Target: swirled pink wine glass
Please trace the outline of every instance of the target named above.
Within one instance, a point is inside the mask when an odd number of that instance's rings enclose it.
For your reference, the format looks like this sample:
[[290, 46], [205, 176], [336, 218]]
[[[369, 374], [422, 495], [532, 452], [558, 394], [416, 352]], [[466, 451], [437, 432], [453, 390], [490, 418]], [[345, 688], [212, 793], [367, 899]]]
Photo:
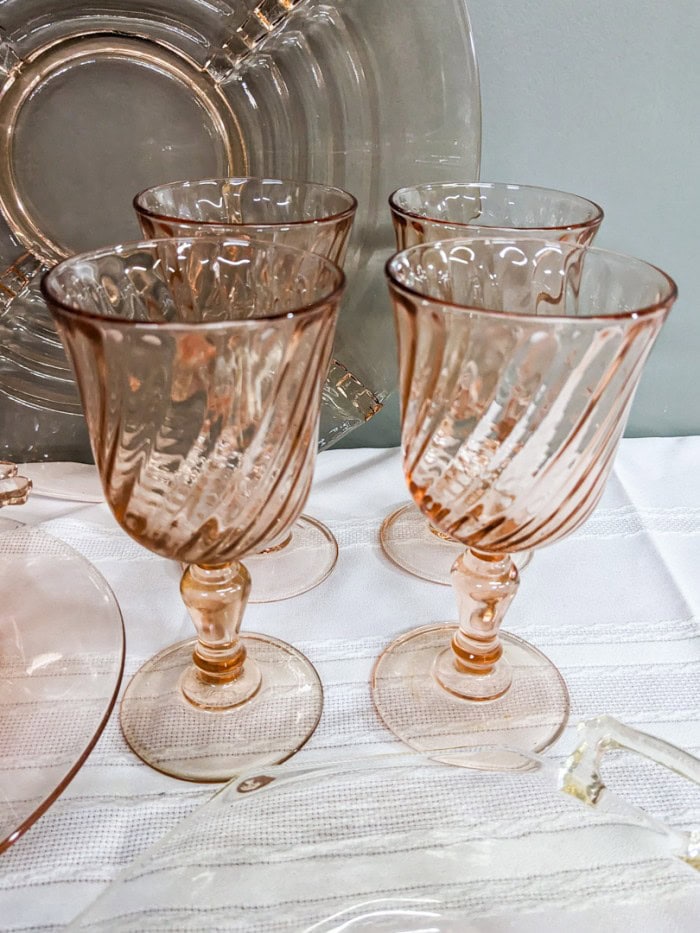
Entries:
[[[398, 189], [388, 198], [398, 250], [422, 243], [462, 236], [525, 236], [591, 245], [603, 219], [603, 211], [597, 204], [581, 196], [556, 190], [531, 186], [477, 182], [430, 183]], [[450, 585], [450, 567], [461, 552], [461, 545], [427, 523], [411, 502], [399, 507], [386, 517], [380, 531], [380, 542], [385, 553], [394, 563], [411, 574], [434, 583]], [[531, 557], [531, 552], [522, 552], [514, 556], [521, 572]]]
[[107, 501], [117, 521], [133, 539], [158, 554], [190, 565], [182, 577], [181, 594], [197, 630], [197, 637], [169, 647], [146, 663], [129, 683], [121, 705], [121, 726], [131, 748], [150, 765], [173, 776], [200, 781], [225, 780], [249, 765], [282, 761], [302, 746], [316, 727], [322, 709], [322, 687], [312, 664], [292, 646], [266, 635], [238, 635], [251, 583], [243, 559], [287, 533], [303, 508], [312, 481], [322, 386], [331, 353], [337, 311], [344, 283], [342, 270], [319, 255], [254, 240], [203, 237], [163, 239], [114, 247], [65, 260], [44, 278], [43, 290], [75, 370], [96, 462]]
[[[376, 662], [372, 678], [373, 699], [380, 716], [393, 733], [415, 748], [426, 751], [453, 746], [502, 745], [540, 751], [557, 739], [567, 719], [569, 704], [566, 686], [553, 664], [533, 646], [499, 629], [520, 582], [513, 555], [550, 544], [569, 534], [586, 520], [601, 496], [645, 361], [676, 296], [675, 284], [664, 272], [639, 260], [571, 243], [524, 238], [469, 239], [418, 245], [397, 254], [386, 266], [399, 340], [403, 467], [411, 498], [434, 527], [460, 541], [464, 551], [452, 566], [451, 578], [457, 602], [458, 625], [433, 624], [400, 635]], [[508, 767], [507, 757], [496, 763], [486, 755], [483, 765]]]
[[[277, 243], [316, 253], [342, 267], [357, 206], [356, 198], [340, 188], [302, 181], [244, 176], [170, 182], [149, 188], [136, 195], [133, 204], [145, 237], [217, 235], [248, 238]], [[332, 532], [314, 516], [301, 515], [290, 529], [278, 540], [270, 542], [262, 553], [249, 557], [248, 562], [253, 579], [250, 602], [268, 602], [297, 596], [320, 584], [331, 573], [337, 562], [338, 546]], [[337, 359], [325, 383], [322, 409], [331, 419], [347, 417], [342, 410], [350, 403], [362, 409], [367, 391]], [[348, 392], [359, 392], [350, 401], [346, 397]]]

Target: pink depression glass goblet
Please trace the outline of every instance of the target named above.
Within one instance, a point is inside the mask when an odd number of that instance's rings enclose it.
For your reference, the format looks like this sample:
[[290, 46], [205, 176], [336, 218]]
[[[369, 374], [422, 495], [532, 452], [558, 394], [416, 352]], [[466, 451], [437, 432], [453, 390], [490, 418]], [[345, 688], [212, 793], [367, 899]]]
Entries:
[[[389, 197], [389, 201], [398, 251], [413, 245], [460, 236], [526, 236], [590, 245], [603, 219], [603, 211], [596, 203], [574, 194], [531, 186], [475, 182], [453, 183], [431, 183], [398, 189]], [[400, 507], [387, 516], [380, 530], [380, 541], [385, 554], [399, 567], [420, 578], [445, 585], [450, 585], [450, 568], [463, 549], [459, 541], [453, 540], [429, 524], [411, 502]], [[523, 570], [533, 555], [526, 551], [513, 555], [519, 570]]]
[[[519, 578], [512, 555], [555, 542], [582, 524], [599, 501], [647, 355], [677, 295], [670, 277], [642, 261], [575, 244], [526, 238], [469, 239], [414, 246], [396, 255], [386, 265], [399, 342], [403, 466], [410, 494], [424, 516], [440, 531], [461, 542], [463, 551], [450, 572], [460, 618], [457, 625], [431, 624], [396, 638], [377, 661], [372, 678], [373, 699], [380, 716], [395, 735], [422, 752], [448, 747], [498, 745], [541, 751], [555, 741], [566, 723], [569, 706], [567, 689], [555, 666], [535, 648], [514, 635], [499, 632], [505, 612], [516, 594]], [[510, 767], [510, 757], [484, 754], [482, 767]]]
[[[231, 177], [167, 183], [144, 190], [134, 198], [134, 206], [143, 234], [148, 237], [217, 235], [249, 238], [286, 245], [321, 255], [342, 267], [357, 206], [356, 198], [340, 188], [300, 181], [250, 177]], [[332, 572], [338, 557], [337, 542], [329, 529], [315, 518], [302, 514], [290, 529], [277, 540], [269, 542], [264, 551], [246, 559], [253, 581], [249, 602], [268, 602], [297, 596], [320, 584]], [[353, 386], [345, 368], [336, 361], [333, 368]]]
[[318, 255], [254, 240], [202, 238], [156, 240], [105, 249], [65, 260], [46, 276], [42, 288], [76, 373], [95, 458], [107, 502], [120, 525], [136, 541], [158, 554], [187, 564], [180, 589], [198, 636], [168, 648], [143, 665], [128, 685], [121, 707], [121, 726], [131, 748], [152, 767], [177, 777], [201, 781], [222, 781], [252, 765], [283, 761], [303, 745], [315, 728], [322, 709], [322, 687], [312, 664], [291, 646], [265, 635], [238, 635], [251, 583], [243, 559], [288, 533], [307, 499], [314, 467], [321, 391], [331, 352], [338, 307], [345, 280], [341, 269]]

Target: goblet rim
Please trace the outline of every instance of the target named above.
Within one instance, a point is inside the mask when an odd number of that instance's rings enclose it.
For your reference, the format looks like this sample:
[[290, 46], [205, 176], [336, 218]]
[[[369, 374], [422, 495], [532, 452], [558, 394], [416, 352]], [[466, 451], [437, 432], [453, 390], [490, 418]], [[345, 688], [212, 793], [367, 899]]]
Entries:
[[[605, 216], [603, 208], [595, 201], [583, 195], [561, 189], [535, 185], [505, 182], [485, 182], [475, 181], [465, 181], [427, 182], [414, 185], [401, 186], [392, 192], [388, 200], [391, 211], [407, 218], [471, 230], [511, 230], [515, 232], [544, 233], [562, 233], [573, 231], [595, 230], [600, 226]], [[523, 190], [567, 197], [587, 205], [593, 209], [593, 216], [584, 220], [562, 225], [524, 226], [517, 226], [510, 224], [497, 224], [467, 223], [434, 216], [430, 213], [420, 213], [401, 206], [397, 199], [401, 193], [411, 191], [419, 192], [432, 189], [467, 188], [478, 188], [494, 190], [501, 189], [519, 191]]]
[[[126, 326], [147, 331], [200, 331], [219, 330], [223, 327], [261, 327], [278, 320], [311, 317], [323, 313], [328, 306], [339, 302], [346, 287], [346, 274], [337, 264], [319, 254], [289, 246], [251, 238], [242, 239], [231, 236], [199, 236], [154, 238], [143, 240], [135, 240], [77, 254], [61, 261], [42, 277], [40, 285], [42, 296], [50, 307], [69, 316], [115, 326]], [[118, 256], [127, 250], [155, 248], [160, 246], [172, 248], [179, 244], [200, 245], [205, 243], [259, 248], [309, 257], [331, 270], [336, 280], [328, 292], [313, 301], [294, 308], [253, 318], [227, 319], [216, 321], [143, 321], [116, 315], [108, 316], [90, 311], [56, 294], [53, 289], [53, 281], [63, 269], [69, 266], [110, 256]]]
[[[201, 179], [183, 179], [144, 188], [134, 196], [132, 203], [136, 213], [154, 220], [204, 227], [218, 228], [229, 227], [238, 229], [249, 228], [264, 230], [272, 230], [336, 224], [343, 220], [353, 218], [357, 210], [358, 202], [354, 195], [341, 187], [328, 185], [318, 182], [268, 176], [217, 176]], [[144, 204], [142, 200], [146, 194], [169, 189], [185, 189], [227, 182], [266, 182], [300, 186], [339, 195], [348, 201], [347, 207], [340, 211], [318, 217], [286, 221], [244, 222], [239, 223], [229, 220], [215, 221], [197, 220], [151, 209]]]
[[[528, 237], [475, 237], [448, 238], [414, 245], [393, 254], [385, 263], [385, 273], [391, 289], [417, 299], [427, 305], [438, 306], [457, 313], [465, 312], [516, 321], [541, 323], [545, 321], [555, 323], [569, 322], [601, 324], [607, 322], [635, 320], [654, 316], [667, 312], [677, 298], [678, 288], [674, 279], [658, 266], [628, 254], [581, 244]], [[540, 243], [543, 247], [566, 248], [569, 253], [599, 254], [633, 263], [657, 273], [666, 286], [668, 292], [655, 303], [638, 308], [606, 314], [581, 314], [573, 315], [551, 314], [541, 315], [532, 313], [480, 307], [429, 295], [399, 280], [394, 272], [398, 262], [408, 255], [429, 249], [436, 249], [449, 244], [453, 246], [462, 245], [467, 246], [475, 242], [505, 245]]]

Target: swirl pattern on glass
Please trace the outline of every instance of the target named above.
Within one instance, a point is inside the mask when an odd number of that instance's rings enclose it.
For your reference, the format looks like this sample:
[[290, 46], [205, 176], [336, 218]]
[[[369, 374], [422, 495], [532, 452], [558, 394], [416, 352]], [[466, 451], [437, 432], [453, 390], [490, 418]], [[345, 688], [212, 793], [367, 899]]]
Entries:
[[570, 244], [522, 238], [517, 240], [456, 240], [416, 247], [391, 260], [389, 268], [400, 347], [402, 435], [405, 474], [414, 501], [439, 530], [481, 551], [507, 554], [553, 542], [570, 533], [588, 517], [601, 495], [646, 358], [675, 297], [675, 286], [662, 272], [639, 261]]
[[[201, 239], [161, 240], [93, 254], [64, 264], [52, 278], [49, 299], [75, 367], [95, 455], [107, 500], [121, 526], [145, 547], [181, 562], [208, 564], [242, 558], [284, 534], [301, 512], [312, 480], [322, 385], [330, 357], [343, 273], [321, 257], [256, 241]], [[55, 300], [62, 291], [81, 312], [70, 311]]]

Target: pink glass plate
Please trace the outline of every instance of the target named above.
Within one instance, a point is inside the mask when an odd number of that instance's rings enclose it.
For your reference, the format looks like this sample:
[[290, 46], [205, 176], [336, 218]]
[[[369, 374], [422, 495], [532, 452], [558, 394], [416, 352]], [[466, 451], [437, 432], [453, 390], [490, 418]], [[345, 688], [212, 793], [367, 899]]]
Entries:
[[4, 518], [0, 519], [0, 741], [0, 852], [7, 848], [39, 818], [70, 782], [93, 748], [111, 713], [122, 677], [125, 647], [123, 622], [118, 604], [106, 581], [88, 561], [59, 540], [35, 528]]
[[407, 16], [405, 0], [29, 0], [1, 0], [0, 5], [0, 355], [0, 411], [7, 424], [4, 457], [13, 460], [90, 460], [89, 444], [72, 372], [38, 291], [38, 274], [58, 259], [78, 251], [136, 238], [138, 230], [130, 199], [141, 189], [167, 181], [247, 174], [311, 180], [343, 187], [358, 197], [359, 207], [346, 263], [350, 283], [333, 353], [341, 363], [325, 385], [321, 440], [328, 445], [376, 415], [395, 385], [392, 323], [382, 268], [395, 244], [386, 199], [401, 183], [478, 177], [481, 135], [479, 80], [465, 0], [424, 0], [412, 3]]

